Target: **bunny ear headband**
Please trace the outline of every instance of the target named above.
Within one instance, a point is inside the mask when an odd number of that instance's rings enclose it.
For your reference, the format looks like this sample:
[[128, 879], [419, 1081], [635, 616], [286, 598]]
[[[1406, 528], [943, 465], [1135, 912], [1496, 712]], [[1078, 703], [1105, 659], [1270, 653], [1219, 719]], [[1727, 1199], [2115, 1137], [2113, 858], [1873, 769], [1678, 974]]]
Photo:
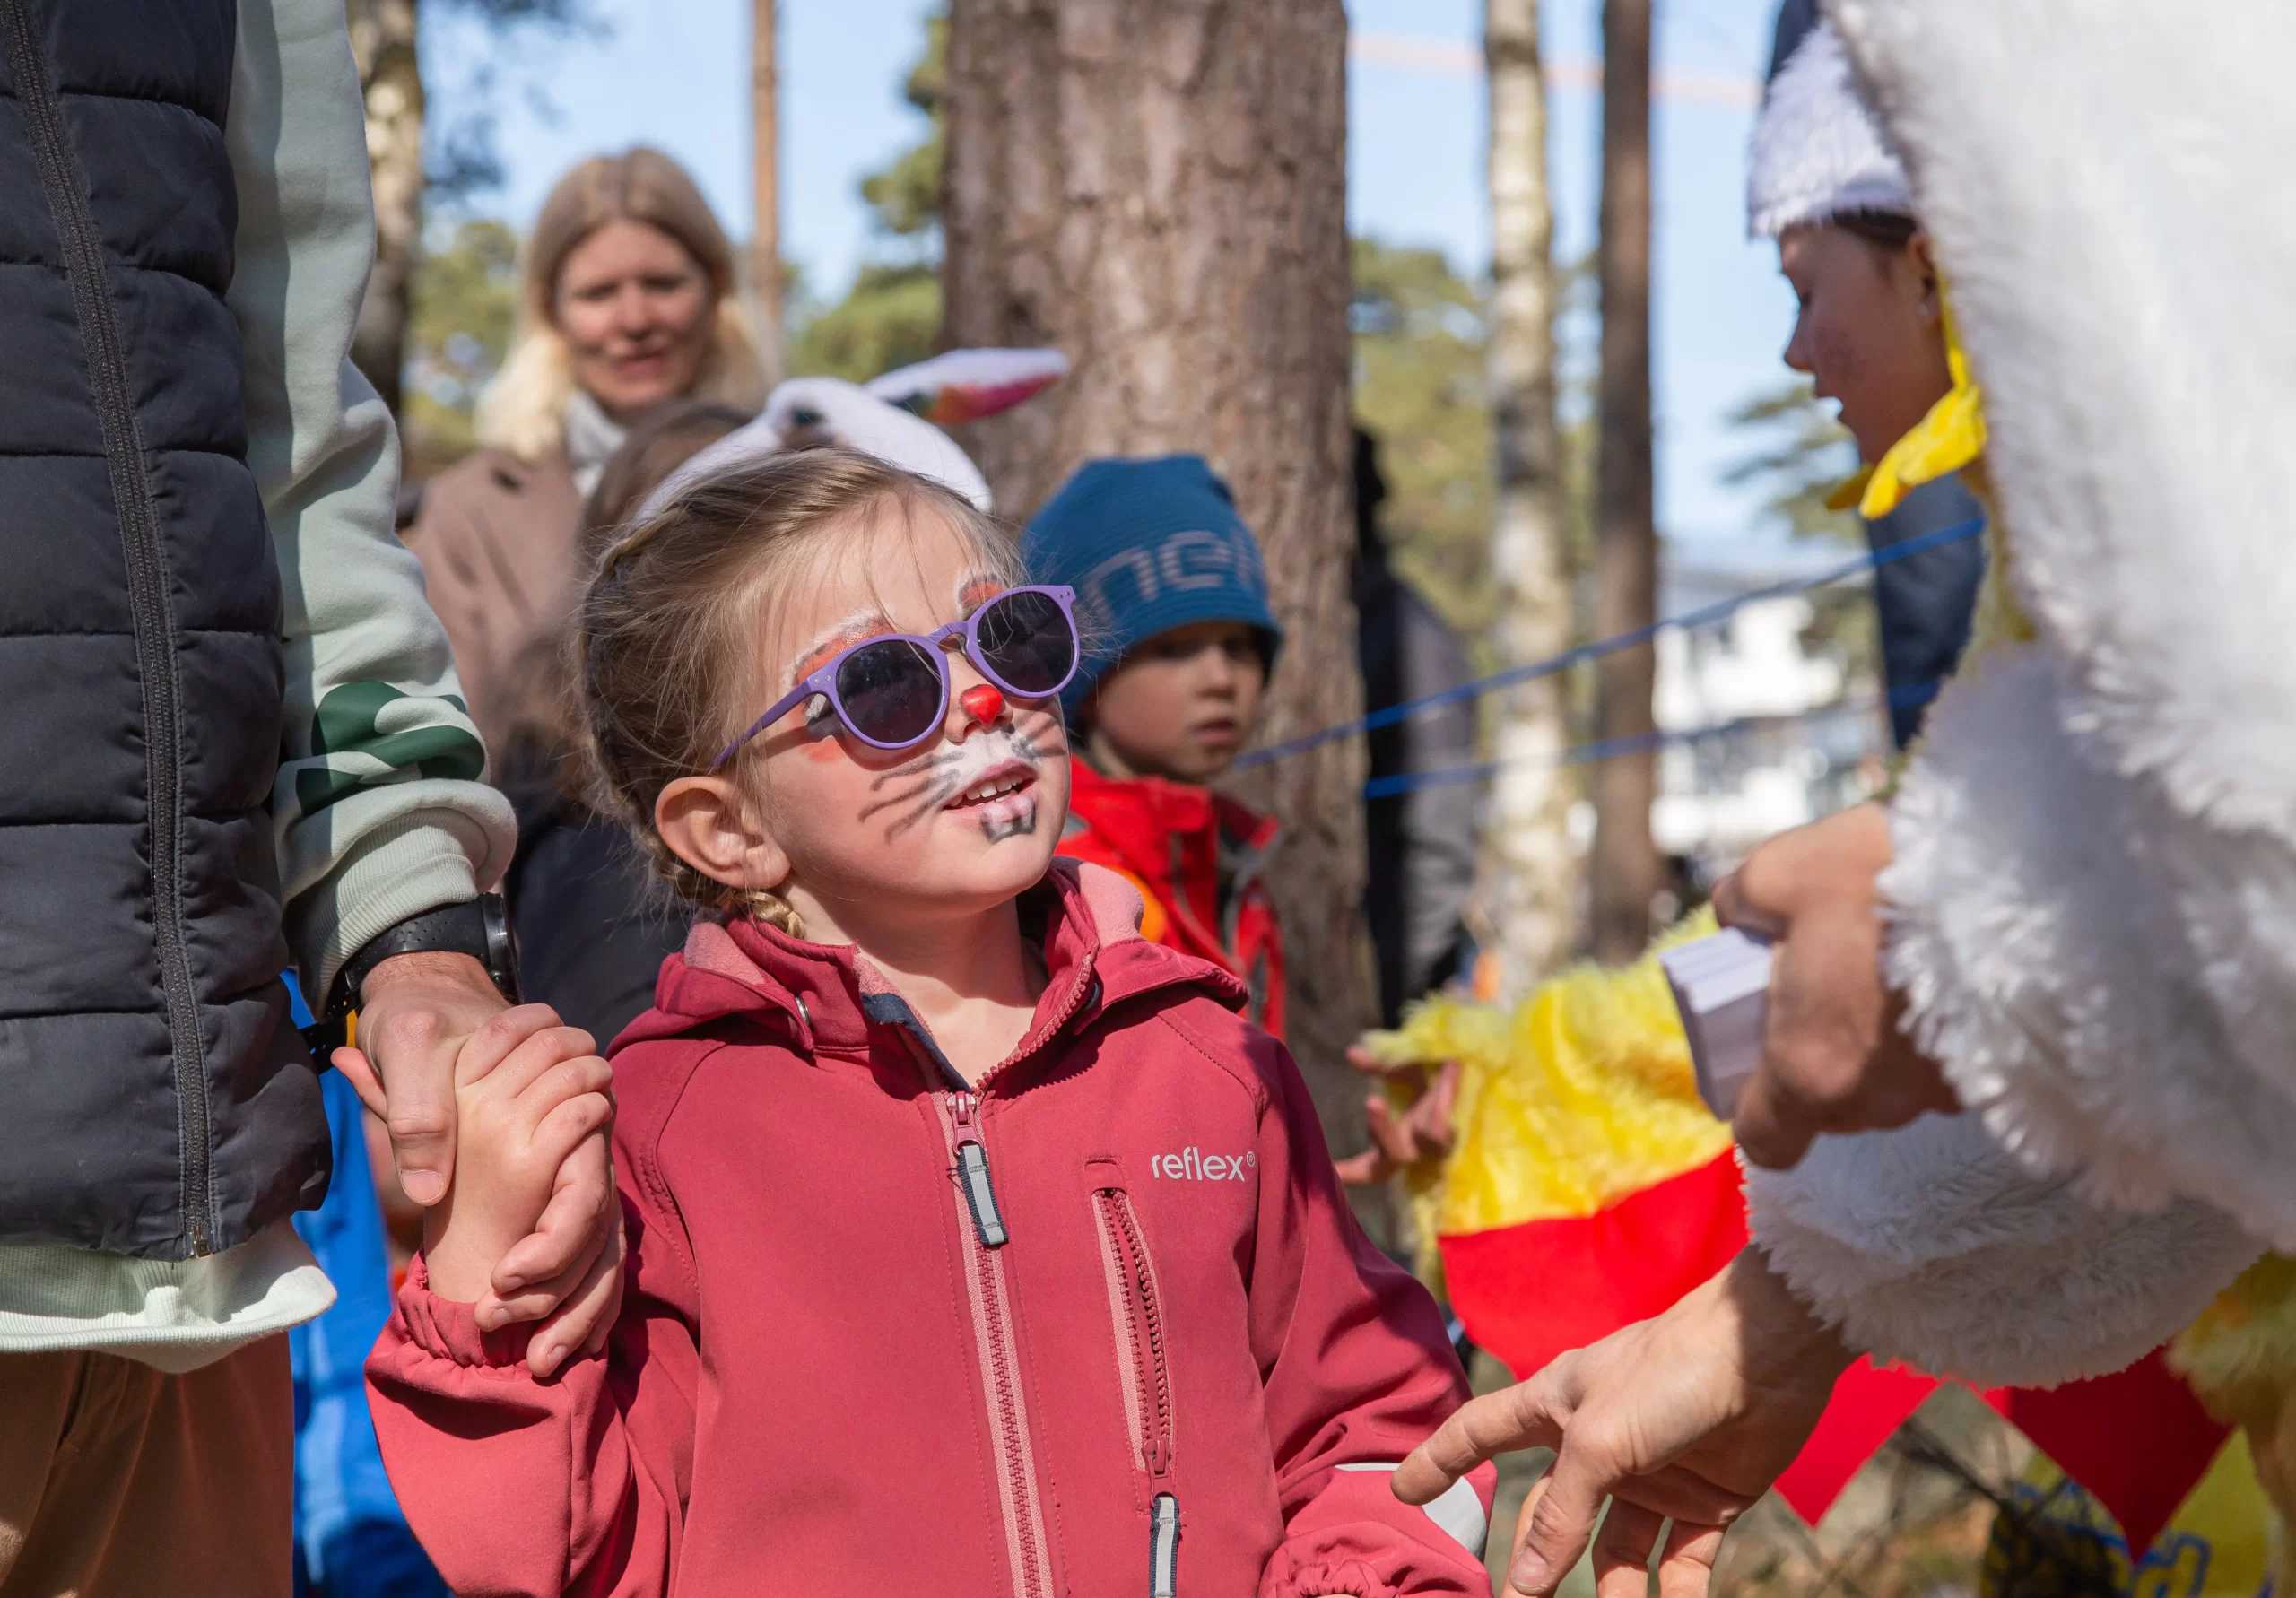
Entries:
[[733, 465], [787, 449], [802, 434], [816, 434], [935, 482], [962, 495], [984, 512], [991, 508], [989, 487], [978, 468], [941, 428], [994, 415], [1027, 399], [1066, 374], [1070, 363], [1058, 351], [1039, 349], [973, 349], [953, 351], [879, 377], [864, 386], [825, 376], [791, 379], [776, 387], [758, 418], [696, 454], [666, 477], [642, 502], [633, 520], [650, 518], [689, 484]]

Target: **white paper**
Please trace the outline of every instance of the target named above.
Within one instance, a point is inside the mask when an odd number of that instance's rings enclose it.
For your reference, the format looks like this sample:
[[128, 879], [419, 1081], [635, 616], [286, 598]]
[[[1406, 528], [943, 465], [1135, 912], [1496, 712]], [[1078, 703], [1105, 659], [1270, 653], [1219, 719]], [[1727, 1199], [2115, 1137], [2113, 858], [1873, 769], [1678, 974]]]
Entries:
[[1736, 929], [1726, 929], [1662, 952], [1659, 958], [1679, 1011], [1690, 1047], [1700, 1097], [1713, 1114], [1726, 1121], [1733, 1119], [1740, 1094], [1761, 1062], [1772, 951], [1769, 942]]

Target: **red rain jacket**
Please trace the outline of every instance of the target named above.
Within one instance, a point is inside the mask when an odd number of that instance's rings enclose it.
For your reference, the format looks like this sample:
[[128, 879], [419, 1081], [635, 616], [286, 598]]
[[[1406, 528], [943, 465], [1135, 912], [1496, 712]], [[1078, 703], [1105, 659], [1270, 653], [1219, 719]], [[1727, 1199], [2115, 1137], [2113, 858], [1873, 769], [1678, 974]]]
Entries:
[[1248, 1017], [1279, 1039], [1284, 1036], [1284, 968], [1280, 930], [1260, 872], [1278, 837], [1279, 824], [1210, 789], [1156, 777], [1114, 779], [1100, 776], [1080, 760], [1073, 760], [1070, 813], [1059, 853], [1105, 866], [1129, 880], [1147, 901], [1142, 929], [1146, 939], [1213, 962], [1244, 983]]
[[528, 1328], [482, 1336], [467, 1307], [430, 1296], [416, 1266], [367, 1368], [378, 1437], [407, 1517], [456, 1591], [538, 1594], [940, 1594], [947, 1598], [1488, 1594], [1480, 1554], [1494, 1478], [1487, 1466], [1425, 1511], [1396, 1501], [1388, 1472], [1466, 1394], [1433, 1302], [1362, 1236], [1341, 1197], [1307, 1091], [1286, 1051], [1234, 1013], [1242, 993], [1224, 972], [1141, 939], [1135, 896], [1112, 875], [1061, 863], [1022, 906], [1041, 925], [1049, 980], [1033, 1026], [1012, 1057], [968, 1090], [900, 999], [852, 948], [803, 943], [752, 924], [702, 924], [661, 971], [657, 1005], [616, 1040], [616, 1164], [631, 1242], [625, 1298], [608, 1350], [539, 1384], [518, 1359]]

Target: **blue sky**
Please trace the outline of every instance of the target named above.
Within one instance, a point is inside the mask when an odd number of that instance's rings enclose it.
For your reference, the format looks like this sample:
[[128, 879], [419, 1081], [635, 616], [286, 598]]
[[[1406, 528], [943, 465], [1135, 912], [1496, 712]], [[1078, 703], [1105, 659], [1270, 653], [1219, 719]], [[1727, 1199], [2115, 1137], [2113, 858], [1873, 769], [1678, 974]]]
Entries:
[[[1741, 183], [1753, 83], [1765, 63], [1773, 0], [1661, 0], [1656, 48], [1663, 92], [1656, 119], [1656, 339], [1660, 529], [1700, 560], [1777, 551], [1746, 493], [1719, 482], [1721, 468], [1745, 447], [1723, 421], [1730, 406], [1785, 376], [1778, 360], [1794, 311], [1770, 248], [1744, 239]], [[611, 28], [601, 39], [521, 42], [504, 53], [452, 17], [428, 25], [423, 42], [436, 117], [449, 120], [474, 109], [470, 64], [495, 60], [491, 103], [508, 182], [475, 207], [526, 226], [557, 174], [580, 156], [644, 139], [686, 161], [737, 238], [749, 230], [746, 0], [596, 0]], [[1352, 0], [1350, 225], [1396, 243], [1439, 247], [1472, 275], [1487, 268], [1488, 232], [1482, 176], [1484, 108], [1476, 71], [1481, 0]], [[915, 139], [920, 124], [898, 94], [934, 0], [782, 0], [784, 246], [819, 292], [838, 292], [873, 247], [857, 180]], [[1545, 52], [1567, 80], [1551, 97], [1559, 251], [1566, 259], [1592, 248], [1597, 183], [1599, 99], [1583, 81], [1599, 56], [1599, 0], [1544, 0]]]

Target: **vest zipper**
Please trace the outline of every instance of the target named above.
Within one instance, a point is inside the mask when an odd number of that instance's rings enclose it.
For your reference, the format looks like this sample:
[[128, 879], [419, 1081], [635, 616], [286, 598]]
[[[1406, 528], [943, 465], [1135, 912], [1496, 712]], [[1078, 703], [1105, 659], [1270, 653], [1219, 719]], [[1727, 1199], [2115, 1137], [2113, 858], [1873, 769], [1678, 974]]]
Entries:
[[1095, 1191], [1093, 1200], [1113, 1316], [1120, 1385], [1125, 1395], [1136, 1464], [1152, 1478], [1164, 1475], [1172, 1464], [1174, 1411], [1163, 1324], [1152, 1264], [1127, 1194], [1110, 1186]]
[[1030, 1437], [1026, 1397], [1013, 1333], [1012, 1295], [1000, 1252], [1011, 1239], [995, 1196], [977, 1093], [945, 1091], [935, 1094], [955, 1186], [961, 1229], [969, 1236], [966, 1285], [999, 1477], [999, 1495], [1015, 1594], [1020, 1598], [1048, 1598], [1052, 1589], [1048, 1542]]
[[1152, 1505], [1150, 1585], [1150, 1598], [1177, 1598], [1177, 1547], [1181, 1529], [1177, 1497], [1170, 1492], [1156, 1494]]
[[212, 1253], [209, 1106], [194, 989], [184, 934], [181, 882], [181, 762], [173, 623], [169, 606], [170, 577], [153, 510], [123, 347], [97, 232], [37, 34], [22, 0], [0, 0], [0, 22], [21, 111], [60, 246], [82, 338], [121, 533], [140, 682], [147, 764], [147, 802], [154, 933], [181, 1127], [183, 1210], [194, 1255]]

